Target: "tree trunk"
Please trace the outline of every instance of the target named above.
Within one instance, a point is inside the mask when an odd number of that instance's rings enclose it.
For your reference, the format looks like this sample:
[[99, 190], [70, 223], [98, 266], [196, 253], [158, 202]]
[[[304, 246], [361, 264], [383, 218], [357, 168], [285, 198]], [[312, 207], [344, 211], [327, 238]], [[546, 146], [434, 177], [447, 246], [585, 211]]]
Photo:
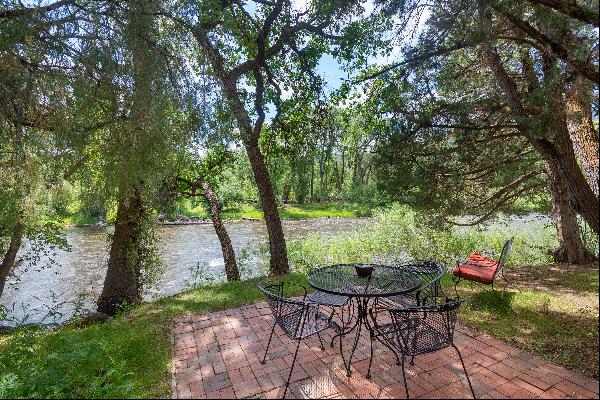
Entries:
[[[565, 182], [571, 192], [575, 209], [586, 221], [597, 235], [598, 234], [600, 221], [598, 198], [594, 193], [590, 184], [587, 180], [577, 160], [574, 143], [571, 139], [572, 134], [579, 135], [569, 131], [567, 117], [569, 113], [566, 106], [563, 101], [560, 91], [554, 89], [548, 97], [553, 110], [554, 125], [556, 130], [554, 144], [554, 154], [561, 170], [564, 175]], [[550, 75], [548, 80], [551, 81], [553, 71], [545, 67]], [[597, 147], [595, 150], [597, 155]]]
[[352, 177], [352, 181], [353, 185], [357, 185], [358, 183], [358, 176], [360, 165], [359, 167], [360, 161], [360, 151], [358, 147], [357, 146], [354, 161]]
[[270, 252], [270, 275], [282, 275], [289, 273], [289, 267], [285, 239], [283, 230], [277, 207], [275, 195], [269, 174], [259, 147], [258, 138], [243, 141], [245, 146], [259, 192], [260, 197], [268, 233]]
[[102, 294], [98, 300], [98, 311], [110, 315], [114, 315], [119, 311], [119, 307], [126, 304], [138, 304], [141, 300], [140, 276], [141, 268], [138, 251], [142, 232], [142, 221], [144, 212], [138, 190], [135, 190], [129, 195], [122, 199], [118, 203], [115, 227], [112, 239], [107, 272], [104, 282]]
[[345, 166], [346, 162], [345, 161], [345, 146], [342, 146], [341, 163], [341, 182], [340, 189], [341, 189], [344, 183], [345, 175]]
[[322, 203], [324, 198], [324, 181], [325, 177], [324, 166], [324, 156], [322, 151], [321, 154], [319, 158], [319, 203]]
[[288, 175], [288, 179], [286, 179], [283, 186], [282, 195], [282, 203], [284, 204], [288, 204], [291, 193], [294, 177], [294, 167], [292, 167]]
[[313, 158], [311, 165], [310, 185], [310, 202], [313, 203], [314, 201], [314, 160]]
[[0, 265], [0, 296], [1, 298], [8, 275], [12, 269], [14, 265], [18, 251], [20, 247], [23, 235], [24, 227], [20, 220], [17, 220], [15, 223], [8, 248], [4, 256]]
[[[492, 27], [489, 4], [489, 0], [479, 0], [479, 11], [482, 29], [485, 36], [484, 48], [489, 66], [500, 85], [506, 93], [509, 106], [514, 116], [519, 131], [532, 145], [546, 162], [555, 162], [560, 172], [558, 176], [570, 190], [575, 208], [588, 223], [594, 232], [598, 234], [599, 224], [599, 212], [598, 199], [585, 179], [577, 162], [566, 124], [564, 109], [557, 86], [548, 96], [553, 110], [554, 126], [556, 130], [556, 138], [554, 143], [537, 137], [527, 124], [528, 116], [523, 105], [523, 101], [517, 86], [505, 69], [496, 50], [491, 31]], [[544, 77], [550, 88], [554, 79], [554, 66], [552, 60], [545, 60]]]
[[213, 225], [221, 245], [225, 266], [225, 270], [228, 281], [236, 281], [240, 280], [240, 275], [236, 261], [235, 253], [229, 236], [225, 227], [222, 221], [218, 204], [217, 199], [207, 182], [202, 182], [201, 187], [203, 190], [203, 194], [209, 204]]
[[598, 134], [593, 124], [591, 101], [591, 93], [592, 91], [591, 84], [582, 76], [578, 74], [571, 88], [567, 93], [565, 106], [568, 131], [576, 153], [582, 165], [585, 178], [597, 199], [599, 196], [599, 151]]
[[335, 187], [337, 192], [339, 193], [341, 185], [340, 184], [340, 173], [338, 160], [336, 158], [334, 166], [334, 171]]
[[555, 162], [546, 162], [546, 169], [548, 177], [548, 183], [551, 195], [552, 203], [552, 211], [555, 221], [559, 243], [559, 247], [549, 253], [553, 255], [555, 262], [563, 262], [571, 264], [585, 264], [594, 261], [595, 257], [586, 249], [581, 237], [577, 220], [576, 215], [570, 203], [572, 201], [570, 192], [560, 168]]

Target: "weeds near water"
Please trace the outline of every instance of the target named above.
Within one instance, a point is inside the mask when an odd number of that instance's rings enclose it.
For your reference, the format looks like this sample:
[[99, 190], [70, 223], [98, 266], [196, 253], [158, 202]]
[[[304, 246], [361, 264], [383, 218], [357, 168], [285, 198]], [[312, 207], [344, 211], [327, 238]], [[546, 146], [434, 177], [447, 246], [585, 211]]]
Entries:
[[189, 267], [188, 270], [190, 273], [190, 280], [186, 280], [185, 287], [189, 290], [195, 289], [201, 285], [214, 283], [215, 279], [206, 266], [201, 265], [199, 261], [197, 264]]
[[89, 306], [90, 293], [80, 293], [74, 301], [69, 301], [59, 300], [64, 296], [64, 292], [58, 295], [55, 292], [51, 291], [48, 299], [35, 296], [32, 297], [42, 304], [37, 308], [23, 302], [19, 304], [15, 302], [8, 306], [0, 305], [0, 326], [7, 326], [17, 328], [29, 325], [43, 327], [54, 327], [64, 323], [66, 319], [83, 315], [93, 311]]
[[553, 261], [546, 251], [558, 245], [553, 225], [533, 221], [514, 226], [508, 218], [501, 218], [493, 224], [479, 226], [468, 229], [456, 227], [443, 227], [429, 216], [417, 212], [404, 205], [394, 205], [376, 213], [373, 223], [357, 232], [330, 237], [316, 233], [301, 240], [290, 242], [288, 246], [289, 256], [294, 271], [306, 272], [326, 264], [355, 262], [396, 263], [412, 260], [423, 260], [430, 259], [444, 263], [449, 266], [466, 257], [474, 250], [498, 257], [504, 241], [514, 236], [513, 248], [507, 264], [518, 265], [529, 265], [546, 264]]

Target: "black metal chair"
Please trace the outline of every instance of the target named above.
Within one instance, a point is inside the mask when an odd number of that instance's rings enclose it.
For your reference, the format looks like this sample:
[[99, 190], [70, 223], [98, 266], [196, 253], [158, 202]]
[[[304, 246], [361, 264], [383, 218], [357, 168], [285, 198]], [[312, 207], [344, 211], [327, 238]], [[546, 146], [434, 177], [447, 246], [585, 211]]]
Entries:
[[[258, 287], [267, 298], [270, 307], [275, 321], [273, 325], [265, 353], [261, 363], [265, 364], [268, 352], [276, 326], [280, 326], [286, 335], [292, 339], [298, 341], [283, 396], [285, 398], [296, 360], [301, 340], [313, 335], [317, 334], [321, 345], [321, 349], [324, 350], [323, 343], [319, 333], [329, 328], [333, 328], [339, 331], [339, 326], [332, 320], [331, 316], [324, 313], [320, 310], [317, 303], [307, 300], [307, 291], [305, 286], [281, 282], [279, 283], [259, 283]], [[288, 293], [291, 286], [299, 286], [305, 291], [301, 301], [289, 297]]]
[[374, 319], [374, 328], [377, 336], [385, 342], [392, 349], [396, 350], [402, 355], [401, 360], [403, 378], [407, 400], [409, 396], [405, 368], [405, 357], [420, 355], [437, 351], [451, 346], [456, 350], [464, 370], [472, 394], [475, 399], [474, 391], [461, 354], [453, 341], [458, 312], [463, 300], [452, 300], [446, 299], [446, 303], [438, 304], [429, 304], [409, 307], [393, 308], [386, 309], [391, 322], [379, 325]]
[[[514, 236], [506, 241], [503, 246], [500, 258], [496, 261], [489, 257], [482, 256], [475, 252], [466, 260], [459, 261], [453, 271], [452, 279], [455, 284], [454, 289], [458, 298], [457, 286], [461, 281], [466, 280], [485, 285], [491, 285], [491, 290], [497, 299], [508, 307], [512, 313], [514, 312], [511, 306], [504, 298], [506, 294], [506, 287], [510, 285], [519, 291], [521, 290], [510, 282], [504, 274], [504, 267], [508, 256], [512, 247]], [[498, 277], [502, 277], [505, 282], [502, 296], [498, 294], [494, 286]]]
[[[374, 311], [390, 308], [409, 307], [433, 303], [439, 298], [442, 292], [441, 283], [441, 279], [447, 270], [445, 265], [431, 261], [424, 261], [420, 262], [410, 262], [399, 266], [410, 271], [419, 276], [421, 284], [417, 290], [406, 295], [394, 296], [377, 299]], [[410, 365], [414, 365], [414, 356], [411, 356]]]
[[394, 296], [378, 299], [378, 306], [387, 307], [389, 308], [394, 307], [424, 305], [431, 302], [435, 302], [442, 292], [441, 287], [441, 279], [446, 272], [445, 265], [431, 261], [423, 261], [419, 262], [412, 262], [399, 265], [399, 267], [411, 272], [420, 277], [421, 284], [417, 290], [406, 295]]
[[[349, 302], [349, 297], [345, 296], [327, 293], [316, 289], [316, 291], [308, 295], [307, 298], [310, 301], [329, 308], [331, 309], [330, 315], [332, 319], [339, 311], [339, 318], [342, 326], [341, 327], [342, 331], [352, 320], [354, 314], [352, 304], [349, 305], [347, 313], [344, 311]], [[330, 345], [332, 348], [334, 345], [334, 340], [338, 337], [337, 335], [332, 338]], [[347, 318], [344, 318], [346, 313]]]

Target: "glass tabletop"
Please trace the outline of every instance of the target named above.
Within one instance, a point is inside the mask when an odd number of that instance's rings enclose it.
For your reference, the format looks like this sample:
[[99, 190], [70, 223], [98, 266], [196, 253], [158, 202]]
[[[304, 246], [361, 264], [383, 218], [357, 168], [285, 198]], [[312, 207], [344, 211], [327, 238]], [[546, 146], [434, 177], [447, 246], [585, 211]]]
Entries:
[[[382, 297], [393, 296], [408, 293], [418, 288], [421, 282], [418, 274], [409, 270], [397, 267], [374, 264], [337, 264], [318, 269], [310, 272], [307, 278], [308, 283], [313, 287], [324, 292], [334, 294], [355, 297]], [[364, 267], [373, 267], [372, 275], [368, 277], [362, 277], [357, 274], [355, 266]]]

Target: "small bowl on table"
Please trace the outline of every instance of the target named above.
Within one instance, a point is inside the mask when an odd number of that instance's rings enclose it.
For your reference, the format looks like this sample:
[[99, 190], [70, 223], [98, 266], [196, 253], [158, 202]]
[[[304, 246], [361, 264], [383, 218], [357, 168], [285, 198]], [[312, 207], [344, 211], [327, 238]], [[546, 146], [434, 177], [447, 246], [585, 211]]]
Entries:
[[367, 266], [355, 265], [356, 274], [361, 277], [370, 277], [372, 274], [373, 270], [373, 266]]

